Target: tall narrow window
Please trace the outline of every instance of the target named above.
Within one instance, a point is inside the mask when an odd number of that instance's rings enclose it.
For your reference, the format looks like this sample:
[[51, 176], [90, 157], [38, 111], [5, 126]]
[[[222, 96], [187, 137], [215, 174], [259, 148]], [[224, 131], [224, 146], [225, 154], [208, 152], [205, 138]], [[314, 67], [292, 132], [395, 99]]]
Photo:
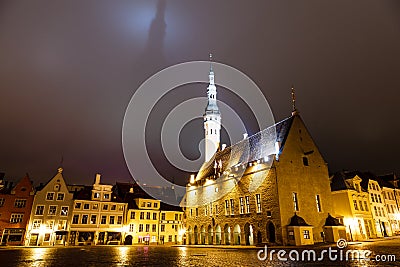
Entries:
[[230, 211], [229, 213], [229, 200], [225, 200], [225, 215], [229, 215]]
[[230, 199], [231, 213], [231, 215], [234, 215], [234, 199]]
[[246, 205], [246, 213], [250, 213], [250, 200], [249, 196], [247, 196], [245, 197]]
[[355, 210], [359, 210], [358, 209], [357, 201], [355, 200], [353, 200], [354, 208]]
[[243, 214], [244, 212], [244, 201], [243, 197], [241, 197], [239, 198], [240, 206], [240, 214]]
[[297, 194], [298, 193], [294, 192], [292, 194], [293, 199], [294, 211], [299, 211], [298, 200]]
[[211, 201], [210, 206], [210, 216], [214, 215], [213, 214], [213, 205]]
[[309, 162], [307, 157], [303, 157], [303, 165], [305, 166], [309, 166]]
[[322, 212], [321, 206], [320, 195], [316, 195], [316, 202], [317, 210], [318, 212]]
[[257, 209], [257, 213], [261, 213], [262, 209], [261, 211], [261, 198], [260, 194], [256, 194], [256, 201]]

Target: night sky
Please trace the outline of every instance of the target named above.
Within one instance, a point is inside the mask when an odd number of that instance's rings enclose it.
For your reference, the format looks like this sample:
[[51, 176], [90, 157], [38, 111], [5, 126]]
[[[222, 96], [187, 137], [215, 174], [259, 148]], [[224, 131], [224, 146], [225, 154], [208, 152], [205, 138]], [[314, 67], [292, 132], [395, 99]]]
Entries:
[[[244, 72], [256, 82], [268, 100], [277, 122], [291, 115], [290, 87], [293, 83], [296, 88], [297, 108], [329, 165], [331, 172], [343, 169], [369, 170], [378, 173], [399, 172], [400, 124], [398, 119], [400, 90], [400, 1], [373, 0], [241, 1], [187, 1], [183, 0], [151, 1], [32, 1], [2, 0], [0, 6], [0, 172], [5, 172], [8, 179], [17, 180], [28, 172], [35, 182], [45, 182], [53, 176], [63, 156], [64, 176], [69, 183], [92, 183], [96, 172], [103, 173], [103, 182], [132, 181], [123, 157], [121, 142], [121, 128], [126, 107], [138, 86], [149, 77], [165, 67], [182, 62], [207, 59], [211, 51], [216, 61], [230, 65]], [[152, 127], [156, 130], [167, 107], [171, 108], [185, 99], [206, 95], [206, 85], [195, 85], [177, 89], [167, 97], [153, 113]], [[188, 157], [196, 157], [199, 142], [203, 135], [202, 121], [195, 121], [185, 126], [182, 136], [182, 149]], [[157, 146], [158, 134], [154, 131], [151, 149], [160, 171], [182, 183], [188, 177], [168, 167], [160, 153], [161, 147]], [[255, 132], [249, 110], [222, 88], [219, 90], [218, 99], [231, 104], [237, 102], [238, 112], [248, 119], [250, 133]]]

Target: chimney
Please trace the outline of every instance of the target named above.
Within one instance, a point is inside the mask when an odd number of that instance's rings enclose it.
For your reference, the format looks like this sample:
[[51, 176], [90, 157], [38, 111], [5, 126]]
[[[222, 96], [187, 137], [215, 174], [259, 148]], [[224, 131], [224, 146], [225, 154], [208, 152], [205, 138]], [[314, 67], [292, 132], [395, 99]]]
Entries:
[[243, 135], [243, 140], [247, 138], [248, 136], [247, 132], [246, 134], [245, 132]]
[[227, 145], [226, 144], [222, 144], [222, 150], [224, 150], [225, 149]]
[[95, 183], [96, 185], [100, 184], [101, 176], [102, 175], [98, 173], [96, 174]]

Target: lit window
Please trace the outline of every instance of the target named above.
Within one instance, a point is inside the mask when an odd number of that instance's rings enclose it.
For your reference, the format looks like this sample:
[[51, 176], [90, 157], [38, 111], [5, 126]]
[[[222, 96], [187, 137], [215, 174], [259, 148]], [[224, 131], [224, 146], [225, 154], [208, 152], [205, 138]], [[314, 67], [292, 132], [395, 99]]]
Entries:
[[246, 213], [250, 213], [250, 197], [248, 196], [245, 197], [246, 205]]
[[104, 194], [104, 199], [110, 199], [110, 195], [108, 194]]
[[94, 199], [95, 198], [96, 199], [100, 198], [100, 193], [96, 192], [93, 194]]
[[240, 214], [243, 214], [244, 212], [244, 201], [243, 197], [241, 197], [239, 198], [240, 206]]
[[355, 200], [353, 200], [354, 208], [355, 210], [359, 210], [358, 209], [357, 201]]
[[68, 214], [69, 207], [67, 206], [63, 206], [62, 208], [61, 206], [61, 211], [60, 215], [63, 216], [67, 216]]
[[322, 212], [321, 206], [320, 197], [319, 195], [316, 195], [316, 202], [317, 210], [318, 212]]
[[92, 207], [93, 210], [97, 210], [98, 208], [98, 204], [96, 203], [97, 204], [93, 204]]
[[32, 228], [35, 229], [40, 229], [40, 228], [42, 221], [41, 219], [36, 219], [33, 221], [33, 225]]
[[310, 239], [310, 235], [309, 230], [303, 230], [303, 238], [306, 239]]
[[292, 194], [293, 199], [294, 211], [299, 211], [298, 200], [297, 194], [298, 193], [294, 192]]
[[11, 214], [10, 223], [18, 223], [22, 222], [23, 219], [23, 215], [25, 214], [20, 214], [14, 213], [16, 214]]
[[262, 209], [261, 208], [261, 198], [260, 194], [256, 194], [256, 199], [257, 209], [257, 213], [261, 213]]
[[225, 200], [225, 215], [229, 215], [229, 200]]

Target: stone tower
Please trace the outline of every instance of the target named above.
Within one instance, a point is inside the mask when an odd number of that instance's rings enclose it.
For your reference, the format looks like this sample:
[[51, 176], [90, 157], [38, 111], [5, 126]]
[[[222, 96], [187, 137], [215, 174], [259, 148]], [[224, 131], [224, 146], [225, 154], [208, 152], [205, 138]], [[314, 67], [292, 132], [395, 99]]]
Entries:
[[210, 53], [210, 61], [209, 84], [207, 90], [208, 103], [203, 116], [204, 120], [205, 140], [205, 162], [208, 162], [213, 156], [218, 149], [220, 142], [221, 116], [219, 109], [217, 105], [217, 99], [216, 97], [217, 93], [216, 86], [214, 80], [214, 72], [212, 66], [212, 56]]

